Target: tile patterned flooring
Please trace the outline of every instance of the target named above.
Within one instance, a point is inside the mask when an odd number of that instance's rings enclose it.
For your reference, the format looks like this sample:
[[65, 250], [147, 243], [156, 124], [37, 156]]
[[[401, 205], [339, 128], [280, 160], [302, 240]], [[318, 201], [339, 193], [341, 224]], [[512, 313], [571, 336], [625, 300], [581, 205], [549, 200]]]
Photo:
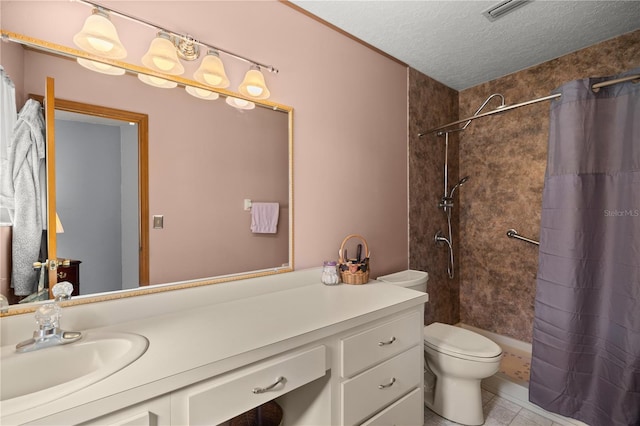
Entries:
[[[485, 419], [484, 426], [562, 426], [562, 425], [518, 405], [483, 389], [482, 392], [483, 406]], [[456, 426], [459, 424], [448, 420], [444, 419], [425, 407], [424, 426]]]

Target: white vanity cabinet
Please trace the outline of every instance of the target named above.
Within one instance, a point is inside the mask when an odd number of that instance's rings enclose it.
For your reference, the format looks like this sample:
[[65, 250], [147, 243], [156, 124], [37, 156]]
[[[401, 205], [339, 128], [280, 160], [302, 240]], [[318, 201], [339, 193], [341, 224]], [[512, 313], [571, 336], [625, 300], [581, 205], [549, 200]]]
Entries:
[[106, 328], [106, 330], [140, 334], [149, 340], [149, 348], [139, 359], [120, 371], [84, 389], [69, 394], [49, 403], [12, 413], [3, 412], [0, 421], [4, 425], [39, 424], [144, 426], [224, 424], [237, 415], [276, 398], [283, 409], [283, 426], [332, 425], [418, 425], [423, 423], [423, 312], [428, 295], [396, 286], [372, 283], [360, 286], [325, 286], [320, 283], [300, 286], [293, 279], [291, 288], [232, 300], [164, 316], [148, 317]]
[[171, 425], [171, 404], [169, 395], [165, 395], [160, 397], [131, 406], [100, 417], [80, 424], [83, 426], [96, 426], [100, 425], [119, 426], [167, 426]]
[[[340, 394], [340, 425], [370, 424], [421, 424], [423, 420], [422, 393], [423, 348], [422, 327], [422, 316], [420, 312], [415, 311], [389, 320], [344, 338], [340, 341], [341, 367]], [[365, 421], [373, 416], [376, 420]], [[420, 402], [416, 404], [417, 397]]]

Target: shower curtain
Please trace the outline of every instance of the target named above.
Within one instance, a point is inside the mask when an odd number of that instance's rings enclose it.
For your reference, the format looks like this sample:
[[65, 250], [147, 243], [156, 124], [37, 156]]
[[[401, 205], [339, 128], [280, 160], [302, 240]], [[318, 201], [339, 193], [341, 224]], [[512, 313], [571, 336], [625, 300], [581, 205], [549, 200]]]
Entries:
[[[611, 78], [591, 78], [568, 83], [557, 89], [562, 97], [551, 104], [548, 160], [543, 196], [529, 400], [549, 411], [580, 420], [592, 426], [640, 425], [640, 83], [620, 83], [601, 88], [597, 93], [591, 90], [591, 85]], [[623, 75], [640, 73], [639, 68]]]

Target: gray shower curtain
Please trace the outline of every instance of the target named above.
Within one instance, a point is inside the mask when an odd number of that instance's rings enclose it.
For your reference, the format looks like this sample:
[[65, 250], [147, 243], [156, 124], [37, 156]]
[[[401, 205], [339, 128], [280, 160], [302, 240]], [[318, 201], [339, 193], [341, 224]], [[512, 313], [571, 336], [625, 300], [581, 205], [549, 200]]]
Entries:
[[[580, 420], [592, 426], [640, 425], [640, 83], [621, 83], [602, 88], [595, 94], [590, 85], [616, 77], [575, 80], [556, 90], [562, 97], [551, 104], [548, 160], [543, 197], [529, 397], [530, 401], [549, 411]], [[639, 74], [640, 68], [625, 74]]]

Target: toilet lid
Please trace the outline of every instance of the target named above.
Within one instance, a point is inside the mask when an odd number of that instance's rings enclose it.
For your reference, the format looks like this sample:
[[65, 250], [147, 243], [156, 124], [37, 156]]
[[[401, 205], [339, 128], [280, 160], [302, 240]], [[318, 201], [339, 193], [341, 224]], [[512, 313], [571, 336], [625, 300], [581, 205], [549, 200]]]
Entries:
[[495, 342], [477, 333], [458, 327], [436, 322], [424, 327], [424, 342], [438, 351], [442, 350], [457, 354], [471, 356], [481, 358], [492, 358], [502, 354], [502, 349]]

